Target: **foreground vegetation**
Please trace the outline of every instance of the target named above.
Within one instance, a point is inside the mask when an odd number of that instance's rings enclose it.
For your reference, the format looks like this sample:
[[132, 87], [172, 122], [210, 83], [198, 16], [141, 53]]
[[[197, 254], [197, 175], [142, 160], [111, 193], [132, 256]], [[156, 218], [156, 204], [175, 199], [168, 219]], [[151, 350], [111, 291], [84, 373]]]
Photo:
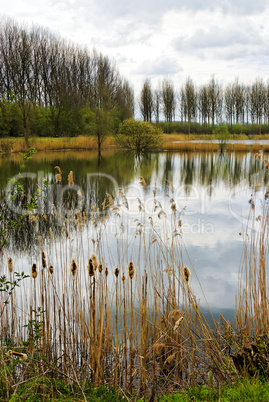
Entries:
[[[161, 204], [154, 189], [151, 216], [145, 209], [143, 193], [148, 188], [145, 180], [140, 176], [141, 196], [137, 201], [137, 210], [134, 229], [128, 215], [129, 201], [122, 188], [114, 199], [107, 193], [99, 213], [96, 205], [92, 205], [90, 215], [85, 215], [82, 196], [76, 188], [72, 172], [68, 176], [68, 183], [64, 183], [65, 176], [57, 165], [55, 179], [58, 184], [53, 187], [57, 193], [62, 184], [68, 186], [68, 193], [59, 206], [54, 197], [45, 196], [51, 183], [45, 182], [31, 198], [26, 197], [20, 183], [14, 183], [13, 190], [0, 201], [2, 209], [15, 203], [26, 211], [18, 215], [32, 228], [32, 240], [37, 246], [31, 257], [31, 265], [25, 262], [21, 266], [20, 257], [7, 255], [3, 244], [2, 274], [0, 283], [1, 299], [0, 398], [7, 400], [20, 392], [36, 392], [45, 398], [49, 391], [58, 396], [73, 389], [86, 400], [90, 389], [106, 385], [106, 393], [113, 386], [124, 396], [133, 395], [134, 399], [151, 399], [203, 385], [189, 392], [206, 400], [221, 394], [224, 385], [236, 383], [244, 376], [267, 380], [269, 375], [268, 355], [269, 351], [267, 295], [268, 211], [269, 188], [267, 187], [262, 201], [263, 211], [256, 221], [255, 211], [255, 192], [250, 199], [250, 221], [254, 225], [244, 234], [244, 257], [241, 269], [237, 300], [236, 327], [232, 326], [222, 315], [212, 328], [205, 318], [190, 284], [194, 270], [184, 265], [182, 258], [181, 228], [184, 210], [179, 210], [173, 198], [173, 185], [168, 183], [167, 193], [168, 205]], [[3, 214], [1, 221], [1, 236], [7, 236], [12, 227]], [[111, 216], [119, 227], [114, 239], [106, 225]], [[251, 384], [246, 379], [242, 386], [256, 393], [258, 382]], [[262, 161], [262, 154], [256, 154], [256, 161], [268, 169], [268, 161]], [[83, 240], [92, 225], [93, 231], [86, 244]], [[33, 150], [29, 150], [23, 157], [26, 163]], [[116, 253], [107, 251], [107, 240]], [[42, 235], [46, 225], [50, 228], [47, 236]], [[232, 391], [236, 398], [240, 387]], [[128, 233], [127, 243], [121, 233]], [[180, 400], [181, 396], [175, 396], [175, 400]]]

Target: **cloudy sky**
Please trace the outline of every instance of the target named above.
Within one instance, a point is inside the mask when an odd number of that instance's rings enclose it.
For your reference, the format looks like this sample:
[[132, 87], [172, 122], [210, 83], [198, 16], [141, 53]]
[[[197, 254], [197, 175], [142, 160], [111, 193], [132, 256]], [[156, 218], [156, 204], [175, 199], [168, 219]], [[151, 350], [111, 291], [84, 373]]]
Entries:
[[213, 74], [220, 83], [232, 82], [237, 76], [243, 82], [253, 82], [255, 78], [269, 79], [269, 1], [263, 0], [106, 0], [0, 0], [1, 16], [9, 16], [20, 22], [43, 26], [67, 39], [91, 49], [95, 48], [114, 60], [122, 76], [126, 77], [138, 94], [145, 78], [150, 78], [154, 88], [165, 77], [170, 77], [178, 90], [187, 77], [191, 77], [196, 84], [207, 82]]

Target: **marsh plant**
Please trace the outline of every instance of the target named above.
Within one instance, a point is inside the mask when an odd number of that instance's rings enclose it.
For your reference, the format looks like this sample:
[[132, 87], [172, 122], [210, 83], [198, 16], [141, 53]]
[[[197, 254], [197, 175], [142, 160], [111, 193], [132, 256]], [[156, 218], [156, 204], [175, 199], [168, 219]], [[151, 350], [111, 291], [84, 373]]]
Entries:
[[[126, 213], [131, 205], [122, 187], [114, 198], [107, 193], [102, 206], [102, 217], [98, 220], [98, 208], [93, 204], [89, 222], [74, 207], [70, 209], [64, 220], [60, 221], [61, 229], [52, 226], [48, 235], [44, 238], [38, 226], [39, 249], [31, 256], [32, 263], [24, 271], [32, 276], [24, 281], [21, 287], [12, 289], [12, 303], [7, 304], [1, 317], [1, 387], [2, 396], [8, 396], [33, 377], [46, 376], [63, 379], [69, 384], [76, 384], [83, 390], [89, 382], [97, 386], [104, 384], [116, 386], [126, 394], [130, 393], [142, 397], [146, 395], [155, 398], [158, 394], [170, 392], [203, 383], [212, 387], [234, 379], [248, 369], [250, 363], [237, 364], [236, 357], [240, 362], [244, 348], [250, 348], [256, 341], [260, 365], [267, 356], [267, 341], [263, 335], [268, 328], [266, 255], [268, 246], [268, 187], [265, 194], [263, 214], [259, 219], [262, 229], [256, 239], [252, 232], [246, 244], [238, 298], [237, 323], [235, 328], [221, 316], [219, 322], [210, 325], [204, 316], [197, 296], [192, 289], [192, 277], [196, 274], [193, 267], [185, 265], [182, 255], [182, 221], [185, 212], [178, 209], [174, 199], [174, 190], [171, 182], [167, 182], [167, 199], [171, 213], [167, 214], [165, 208], [157, 197], [157, 188], [153, 189], [153, 202], [151, 214], [146, 213], [143, 194], [147, 189], [145, 178], [139, 177], [142, 195], [137, 201], [137, 211], [134, 231], [130, 224], [130, 217]], [[120, 230], [112, 236], [105, 230], [108, 216], [116, 221]], [[10, 260], [4, 254], [2, 264], [5, 271], [12, 276]], [[75, 177], [69, 172], [70, 200], [75, 187]], [[57, 166], [55, 180], [63, 179], [61, 169]], [[29, 215], [33, 231], [38, 230], [33, 217]], [[5, 302], [6, 292], [1, 292], [2, 299], [1, 304]], [[38, 216], [39, 222], [45, 221], [45, 217]], [[88, 230], [91, 225], [95, 231]]]

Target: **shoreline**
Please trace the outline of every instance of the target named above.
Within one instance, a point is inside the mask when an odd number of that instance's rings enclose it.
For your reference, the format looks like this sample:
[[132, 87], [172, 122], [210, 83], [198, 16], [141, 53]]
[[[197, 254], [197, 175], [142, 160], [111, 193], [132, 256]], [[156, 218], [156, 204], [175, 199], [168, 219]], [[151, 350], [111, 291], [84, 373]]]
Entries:
[[[89, 151], [98, 150], [97, 142], [93, 137], [85, 136], [78, 136], [76, 137], [62, 137], [58, 138], [44, 137], [34, 137], [30, 138], [28, 148], [33, 146], [38, 152], [45, 151]], [[197, 135], [169, 134], [163, 134], [163, 144], [160, 151], [180, 151], [184, 152], [199, 151], [218, 152], [220, 149], [220, 144], [212, 141], [217, 139], [212, 135]], [[269, 140], [269, 135], [258, 136], [254, 136], [250, 139], [244, 135], [231, 136], [232, 143], [228, 142], [224, 148], [226, 151], [247, 152], [258, 152], [261, 150], [265, 152], [269, 152], [269, 144], [262, 144], [255, 142], [261, 140]], [[0, 138], [0, 154], [4, 155], [12, 153], [24, 152], [27, 148], [24, 138], [10, 137], [8, 138]], [[102, 146], [101, 151], [114, 150], [119, 150], [113, 137], [107, 137]], [[244, 143], [245, 139], [252, 142], [249, 144]]]

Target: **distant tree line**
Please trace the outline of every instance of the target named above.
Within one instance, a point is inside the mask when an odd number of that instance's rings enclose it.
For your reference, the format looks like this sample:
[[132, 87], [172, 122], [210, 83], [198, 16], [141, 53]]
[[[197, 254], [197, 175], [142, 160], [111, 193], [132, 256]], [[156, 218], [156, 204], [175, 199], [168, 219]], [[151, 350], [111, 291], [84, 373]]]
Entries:
[[128, 82], [120, 76], [116, 68], [108, 58], [100, 53], [71, 44], [55, 36], [46, 30], [39, 27], [26, 28], [8, 19], [1, 19], [0, 24], [0, 136], [24, 136], [26, 140], [30, 135], [45, 136], [53, 136], [89, 134], [96, 130], [96, 126], [100, 118], [104, 121], [109, 121], [109, 127], [115, 130], [124, 119], [132, 117], [134, 112], [134, 93]]
[[169, 126], [174, 121], [180, 121], [186, 124], [190, 133], [193, 123], [198, 123], [203, 126], [212, 126], [224, 122], [229, 125], [230, 130], [235, 125], [257, 124], [260, 128], [263, 123], [269, 125], [269, 83], [264, 83], [262, 79], [256, 79], [253, 83], [248, 85], [241, 83], [236, 79], [224, 87], [220, 85], [213, 76], [206, 85], [196, 86], [190, 77], [179, 90], [176, 90], [172, 80], [167, 78], [162, 81], [157, 89], [153, 89], [149, 79], [146, 79], [143, 84], [140, 95], [139, 104], [140, 111], [144, 121], [154, 121], [158, 123], [161, 115]]

